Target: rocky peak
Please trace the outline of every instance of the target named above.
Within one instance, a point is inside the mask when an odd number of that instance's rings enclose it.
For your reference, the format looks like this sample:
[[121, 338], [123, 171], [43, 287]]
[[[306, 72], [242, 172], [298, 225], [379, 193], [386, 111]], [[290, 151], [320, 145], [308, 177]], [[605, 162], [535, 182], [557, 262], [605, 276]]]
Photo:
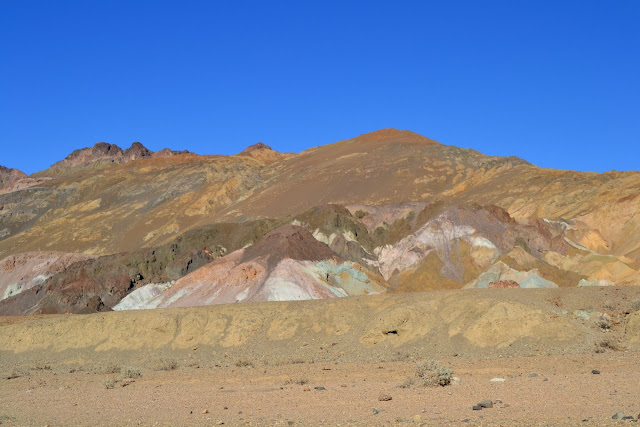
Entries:
[[153, 152], [148, 149], [143, 145], [139, 142], [133, 142], [130, 148], [126, 149], [123, 154], [126, 161], [138, 160], [136, 159], [151, 157]]
[[248, 147], [244, 150], [243, 149], [242, 153], [248, 153], [257, 150], [265, 149], [269, 150], [273, 150], [270, 146], [260, 142], [257, 143]]

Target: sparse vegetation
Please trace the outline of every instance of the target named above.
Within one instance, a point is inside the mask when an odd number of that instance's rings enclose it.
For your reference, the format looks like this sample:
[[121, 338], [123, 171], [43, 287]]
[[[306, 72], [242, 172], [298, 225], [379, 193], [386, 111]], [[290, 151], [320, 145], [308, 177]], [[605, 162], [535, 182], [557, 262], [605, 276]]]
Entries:
[[293, 384], [300, 385], [305, 385], [309, 383], [309, 380], [305, 378], [291, 379], [291, 378], [286, 381], [285, 381], [284, 385], [289, 385]]
[[123, 379], [125, 378], [129, 378], [134, 379], [141, 378], [142, 376], [141, 370], [138, 368], [134, 368], [128, 367], [123, 370], [121, 375]]
[[631, 311], [640, 311], [640, 299], [636, 299], [631, 302], [631, 306], [630, 307]]
[[610, 330], [611, 326], [612, 326], [611, 317], [606, 313], [602, 313], [596, 318], [595, 322], [597, 326], [603, 330]]
[[105, 389], [112, 389], [115, 387], [116, 383], [116, 381], [112, 379], [108, 379], [103, 382]]
[[253, 368], [254, 367], [254, 363], [248, 360], [244, 359], [239, 359], [235, 361], [235, 366], [238, 367], [249, 367]]
[[424, 386], [436, 386], [434, 385], [446, 386], [450, 384], [454, 373], [453, 369], [447, 366], [443, 366], [435, 361], [423, 362], [417, 362], [416, 367], [415, 374], [422, 382]]
[[156, 366], [156, 370], [165, 371], [169, 371], [176, 370], [179, 366], [177, 361], [173, 359], [160, 359], [157, 365]]
[[102, 372], [102, 373], [107, 374], [117, 374], [121, 373], [121, 367], [114, 364], [109, 364], [111, 365], [107, 365]]
[[357, 219], [361, 219], [365, 217], [368, 214], [365, 211], [361, 210], [357, 210], [354, 215]]
[[605, 350], [607, 349], [615, 351], [620, 351], [621, 349], [618, 343], [615, 341], [611, 339], [603, 339], [598, 345], [600, 349]]

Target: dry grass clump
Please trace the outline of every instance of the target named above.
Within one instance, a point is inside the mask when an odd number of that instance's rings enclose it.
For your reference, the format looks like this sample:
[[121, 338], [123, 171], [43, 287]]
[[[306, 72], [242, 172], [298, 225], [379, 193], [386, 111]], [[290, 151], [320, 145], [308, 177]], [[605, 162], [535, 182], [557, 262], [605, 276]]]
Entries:
[[121, 376], [124, 380], [126, 378], [134, 379], [141, 378], [142, 376], [141, 370], [138, 368], [126, 367], [122, 372]]
[[103, 382], [105, 389], [112, 389], [115, 387], [116, 383], [116, 381], [112, 379], [108, 379]]
[[163, 371], [169, 371], [176, 370], [179, 366], [177, 361], [173, 359], [160, 359], [155, 367], [156, 370]]
[[285, 381], [284, 385], [296, 384], [297, 385], [305, 385], [309, 383], [309, 380], [305, 378], [291, 379], [291, 378], [286, 381]]
[[601, 313], [595, 320], [596, 325], [603, 330], [610, 330], [610, 329], [612, 325], [611, 317], [606, 313]]
[[253, 362], [250, 361], [245, 359], [239, 359], [235, 361], [235, 366], [238, 367], [249, 367], [253, 368], [254, 366]]

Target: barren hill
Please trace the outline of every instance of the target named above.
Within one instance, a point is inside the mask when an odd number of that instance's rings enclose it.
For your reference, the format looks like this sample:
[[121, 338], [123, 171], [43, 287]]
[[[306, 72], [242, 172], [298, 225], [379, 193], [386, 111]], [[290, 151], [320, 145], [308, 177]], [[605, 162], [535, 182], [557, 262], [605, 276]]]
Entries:
[[[633, 285], [640, 279], [639, 172], [588, 173], [543, 169], [515, 157], [486, 156], [476, 151], [448, 146], [409, 131], [386, 129], [293, 154], [276, 152], [262, 142], [232, 156], [204, 156], [163, 151], [153, 154], [138, 142], [126, 151], [105, 142], [74, 152], [54, 168], [37, 174], [39, 181], [26, 188], [0, 195], [0, 258], [25, 252], [54, 251], [101, 256], [57, 273], [33, 290], [0, 303], [0, 312], [20, 313], [27, 307], [45, 312], [109, 309], [123, 297], [144, 286], [171, 283], [213, 260], [257, 242], [265, 233], [285, 224], [298, 224], [340, 258], [383, 278], [391, 292], [498, 286], [491, 283], [516, 283], [521, 287]], [[186, 238], [187, 247], [174, 259], [156, 257], [158, 248], [169, 248], [184, 236], [210, 236], [202, 239]], [[210, 234], [222, 223], [227, 230], [222, 234]], [[42, 290], [58, 295], [42, 299]], [[237, 232], [244, 240], [229, 238]], [[248, 246], [246, 254], [258, 249]]]

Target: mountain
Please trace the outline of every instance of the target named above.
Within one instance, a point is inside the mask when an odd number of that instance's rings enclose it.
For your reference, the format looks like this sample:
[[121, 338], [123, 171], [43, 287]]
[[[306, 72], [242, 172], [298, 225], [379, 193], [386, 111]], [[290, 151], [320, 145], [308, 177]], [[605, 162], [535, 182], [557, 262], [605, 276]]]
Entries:
[[[34, 175], [44, 180], [30, 187], [0, 195], [0, 258], [32, 251], [54, 251], [97, 256], [70, 266], [34, 288], [0, 302], [0, 313], [21, 313], [26, 306], [44, 312], [107, 310], [131, 293], [148, 286], [138, 302], [186, 289], [213, 289], [224, 271], [241, 271], [244, 262], [263, 265], [263, 260], [243, 261], [244, 254], [264, 236], [284, 226], [300, 227], [330, 250], [336, 263], [348, 263], [380, 279], [387, 293], [436, 289], [506, 287], [551, 287], [636, 284], [640, 278], [640, 172], [589, 173], [544, 169], [515, 157], [488, 156], [473, 150], [448, 146], [409, 131], [385, 129], [297, 153], [278, 153], [260, 142], [233, 156], [183, 154], [167, 151], [152, 153], [139, 143], [126, 150], [106, 143], [76, 151], [56, 166]], [[257, 282], [264, 283], [284, 273], [264, 267]], [[238, 278], [226, 297], [215, 301], [226, 301], [244, 291]], [[79, 297], [74, 283], [83, 283]], [[309, 290], [308, 278], [299, 278]]]
[[141, 159], [155, 157], [167, 157], [180, 154], [188, 154], [188, 151], [174, 151], [166, 148], [155, 153], [145, 147], [139, 142], [133, 142], [131, 146], [124, 150], [117, 145], [104, 142], [97, 142], [91, 147], [87, 147], [75, 150], [64, 159], [55, 163], [47, 170], [34, 174], [36, 176], [56, 176], [70, 173], [75, 170], [89, 166], [98, 167], [114, 164], [125, 163]]
[[11, 169], [0, 165], [0, 191], [7, 189], [14, 185], [18, 181], [27, 177], [25, 173], [16, 169]]
[[[284, 225], [274, 230], [252, 245], [220, 258], [183, 277], [149, 300], [140, 299], [139, 293], [148, 292], [145, 287], [136, 290], [118, 304], [115, 309], [182, 307], [242, 302], [323, 299], [339, 297], [386, 293], [386, 283], [380, 275], [372, 272], [353, 262], [342, 259], [325, 244], [317, 240], [304, 228], [292, 225]], [[133, 305], [130, 300], [137, 301]]]

